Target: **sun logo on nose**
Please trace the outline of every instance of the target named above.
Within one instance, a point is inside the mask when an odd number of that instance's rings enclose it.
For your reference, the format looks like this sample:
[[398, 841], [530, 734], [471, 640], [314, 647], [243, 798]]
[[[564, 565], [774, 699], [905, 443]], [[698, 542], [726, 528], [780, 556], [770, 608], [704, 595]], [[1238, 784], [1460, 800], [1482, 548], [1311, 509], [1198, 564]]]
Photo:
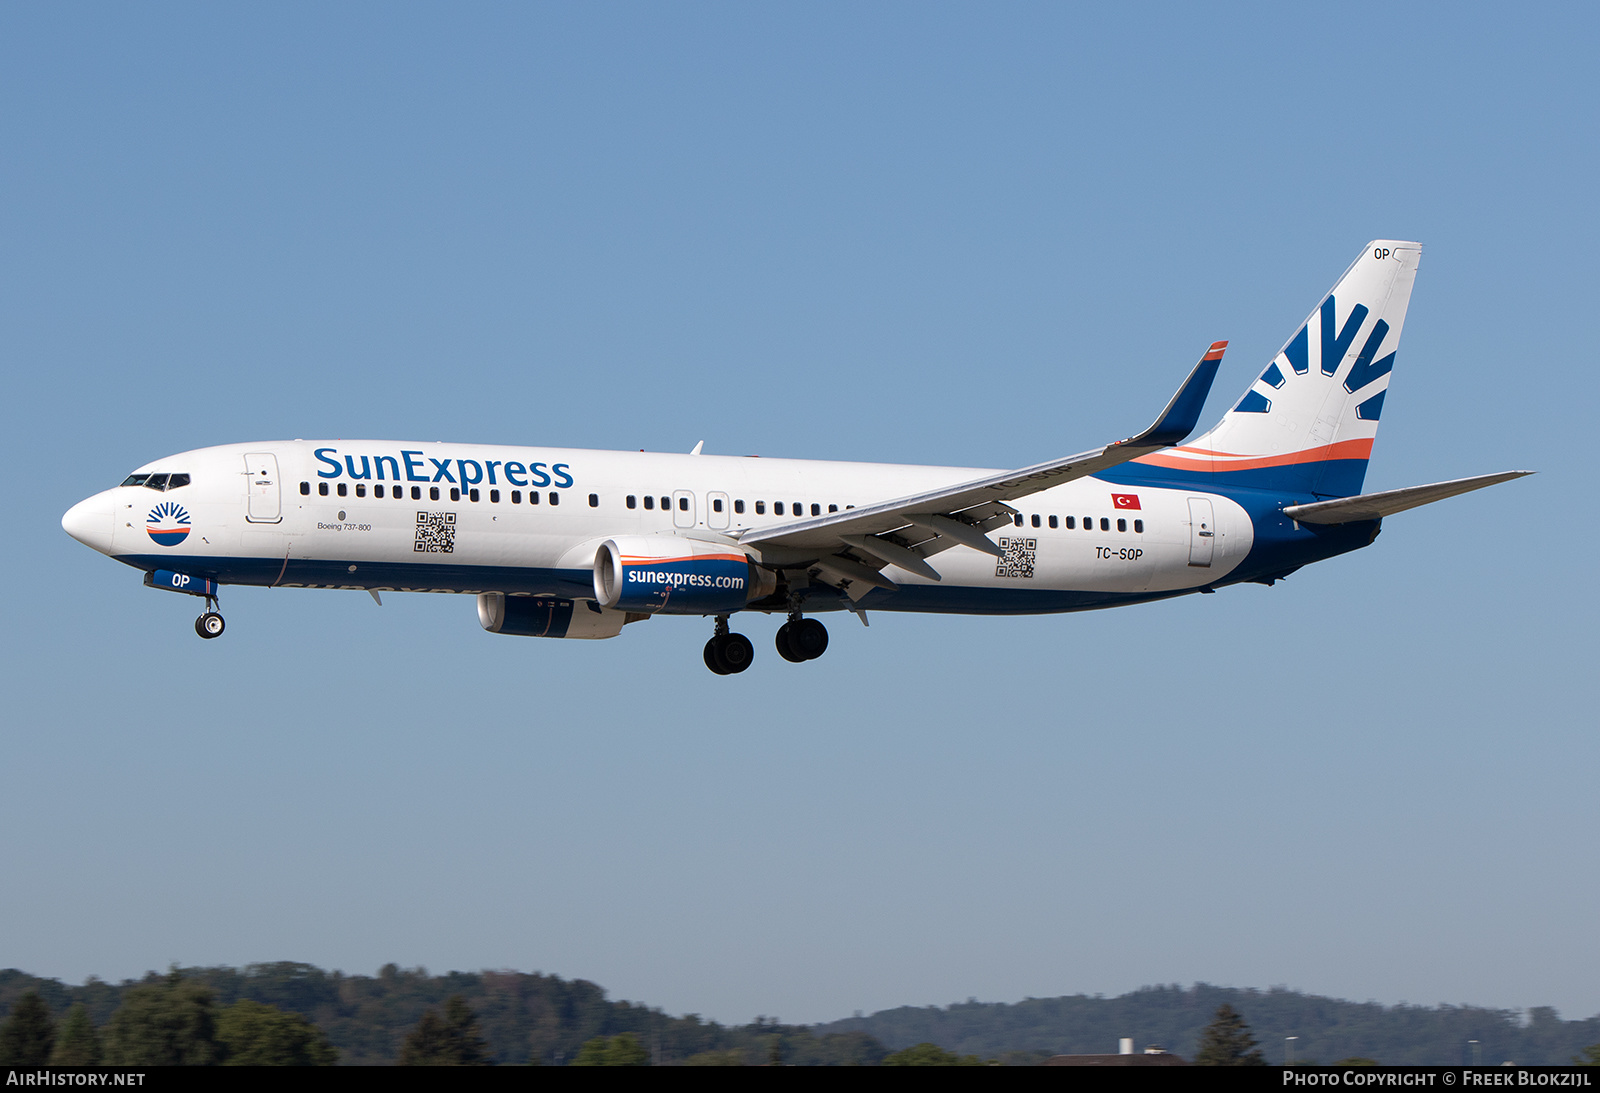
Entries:
[[181, 544], [189, 535], [191, 528], [190, 516], [182, 506], [172, 501], [164, 501], [153, 508], [147, 515], [147, 533], [157, 544], [165, 546], [175, 546]]

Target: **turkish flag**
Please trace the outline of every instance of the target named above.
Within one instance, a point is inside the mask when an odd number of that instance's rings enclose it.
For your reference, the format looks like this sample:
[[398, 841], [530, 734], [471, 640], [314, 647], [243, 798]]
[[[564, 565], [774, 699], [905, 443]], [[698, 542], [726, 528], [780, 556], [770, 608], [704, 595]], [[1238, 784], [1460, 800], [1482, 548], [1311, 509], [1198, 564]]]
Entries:
[[1111, 494], [1114, 507], [1121, 510], [1141, 510], [1141, 505], [1137, 495], [1125, 494]]

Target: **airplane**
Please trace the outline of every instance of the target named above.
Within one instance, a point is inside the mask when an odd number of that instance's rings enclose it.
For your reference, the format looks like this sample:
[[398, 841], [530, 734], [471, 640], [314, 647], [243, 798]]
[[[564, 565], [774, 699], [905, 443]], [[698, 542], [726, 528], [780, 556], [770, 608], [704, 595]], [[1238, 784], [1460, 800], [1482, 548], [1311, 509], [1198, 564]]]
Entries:
[[1371, 241], [1217, 426], [1188, 445], [1228, 343], [1213, 343], [1151, 426], [1133, 436], [1086, 452], [1011, 471], [705, 455], [607, 451], [384, 441], [286, 441], [209, 447], [158, 459], [70, 508], [61, 523], [71, 537], [144, 573], [145, 585], [205, 599], [195, 630], [209, 640], [225, 631], [218, 598], [221, 585], [367, 590], [380, 605], [383, 591], [474, 594], [481, 627], [498, 635], [607, 639], [655, 615], [699, 615], [715, 622], [702, 659], [719, 676], [746, 671], [755, 656], [750, 639], [729, 629], [732, 615], [753, 612], [784, 615], [775, 643], [781, 658], [797, 664], [823, 655], [829, 634], [816, 615], [849, 610], [867, 624], [869, 610], [1010, 615], [1071, 612], [1154, 601], [1244, 583], [1271, 585], [1305, 565], [1368, 546], [1391, 514], [1532, 473], [1511, 471], [1375, 493], [1361, 493], [1422, 249], [1415, 241]]

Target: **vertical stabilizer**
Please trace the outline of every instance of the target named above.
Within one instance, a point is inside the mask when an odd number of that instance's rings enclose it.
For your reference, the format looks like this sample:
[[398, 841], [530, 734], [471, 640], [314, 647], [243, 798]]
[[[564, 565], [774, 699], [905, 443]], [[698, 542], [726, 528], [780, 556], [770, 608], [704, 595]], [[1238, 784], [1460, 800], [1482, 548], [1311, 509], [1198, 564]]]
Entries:
[[1141, 458], [1138, 462], [1156, 467], [1219, 476], [1212, 481], [1335, 497], [1354, 495], [1361, 491], [1420, 257], [1420, 243], [1377, 239], [1370, 243], [1235, 406], [1214, 429], [1189, 444]]

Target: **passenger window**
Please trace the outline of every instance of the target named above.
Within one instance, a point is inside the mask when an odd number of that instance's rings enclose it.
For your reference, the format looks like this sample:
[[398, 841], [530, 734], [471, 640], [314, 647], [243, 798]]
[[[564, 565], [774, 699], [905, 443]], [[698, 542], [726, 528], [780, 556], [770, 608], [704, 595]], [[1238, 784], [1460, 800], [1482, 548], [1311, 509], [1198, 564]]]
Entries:
[[440, 488], [436, 486], [429, 487], [429, 493], [430, 499], [436, 501], [440, 499]]
[[366, 497], [366, 488], [364, 484], [360, 484], [358, 483], [355, 488], [356, 496], [359, 497]]
[[821, 515], [821, 506], [817, 503], [811, 503], [811, 515], [816, 516]]
[[337, 484], [337, 496], [344, 497], [348, 495], [348, 487], [346, 483], [341, 482]]
[[1014, 518], [1014, 525], [1021, 528], [1024, 524], [1024, 516], [1021, 514], [1016, 514]]
[[1092, 531], [1094, 526], [1094, 522], [1092, 517], [1085, 517], [1083, 520], [1083, 526], [1084, 530]]
[[719, 513], [723, 511], [723, 501], [718, 497], [717, 499], [713, 499], [712, 504], [713, 511]]
[[169, 479], [167, 489], [171, 490], [185, 487], [190, 484], [190, 476], [187, 474], [172, 474]]
[[839, 511], [839, 506], [836, 504], [830, 504], [828, 507], [828, 512], [833, 513]]
[[785, 510], [784, 503], [780, 501], [775, 501], [773, 507], [774, 515], [785, 515]]
[[1076, 521], [1075, 517], [1068, 515], [1070, 516], [1065, 517], [1065, 528], [1069, 530], [1076, 530]]
[[1117, 521], [1117, 530], [1120, 532], [1127, 532], [1127, 521], [1123, 518], [1119, 518]]
[[1110, 531], [1110, 522], [1108, 518], [1101, 518], [1100, 523], [1100, 527], [1102, 531]]
[[627, 509], [632, 510], [637, 508], [637, 499], [636, 495], [627, 495], [625, 502]]
[[1144, 525], [1142, 520], [1134, 520], [1134, 529], [1136, 533], [1142, 534], [1144, 531]]
[[452, 487], [450, 490], [450, 497], [451, 501], [459, 501], [461, 497], [460, 491], [458, 487]]
[[1038, 528], [1041, 527], [1042, 522], [1039, 514], [1033, 514], [1031, 518], [1031, 523], [1034, 528]]
[[490, 491], [490, 503], [500, 503], [500, 492], [497, 488]]
[[318, 494], [321, 496], [328, 496], [329, 492], [328, 484], [325, 482], [318, 482]]
[[686, 497], [682, 497], [678, 499], [678, 506], [680, 511], [688, 511], [689, 507], [689, 499]]
[[421, 491], [419, 486], [411, 486], [411, 496], [412, 500], [421, 500]]
[[766, 506], [764, 501], [758, 501], [755, 502], [755, 513], [759, 515], [764, 515], [766, 510]]
[[522, 495], [520, 490], [512, 490], [510, 496], [511, 504], [520, 504], [522, 500]]
[[653, 510], [655, 507], [655, 498], [652, 496], [645, 496], [644, 501], [644, 508], [647, 510]]
[[310, 484], [307, 480], [300, 483], [300, 494], [304, 496], [309, 496], [310, 492]]
[[1058, 518], [1055, 514], [1048, 517], [1048, 526], [1053, 529], [1058, 528]]
[[588, 498], [590, 508], [595, 508], [599, 507], [599, 498], [597, 494], [591, 493]]
[[[480, 491], [476, 488], [470, 488], [468, 491], [468, 497], [470, 501], [475, 503], [480, 500]], [[452, 498], [455, 500], [456, 490], [452, 490]]]
[[792, 506], [792, 515], [797, 516], [802, 516], [804, 513], [804, 507], [803, 503], [795, 502]]
[[529, 491], [528, 496], [528, 503], [531, 505], [537, 505], [540, 503], [541, 495], [536, 491]]
[[380, 499], [385, 498], [385, 488], [382, 484], [374, 486], [374, 497]]
[[552, 506], [559, 505], [560, 501], [560, 493], [552, 490], [549, 494], [549, 502]]
[[664, 496], [660, 498], [660, 509], [663, 511], [669, 511], [671, 508], [670, 498]]
[[734, 502], [734, 512], [737, 514], [743, 514], [745, 511], [745, 502], [741, 499], [736, 499]]

